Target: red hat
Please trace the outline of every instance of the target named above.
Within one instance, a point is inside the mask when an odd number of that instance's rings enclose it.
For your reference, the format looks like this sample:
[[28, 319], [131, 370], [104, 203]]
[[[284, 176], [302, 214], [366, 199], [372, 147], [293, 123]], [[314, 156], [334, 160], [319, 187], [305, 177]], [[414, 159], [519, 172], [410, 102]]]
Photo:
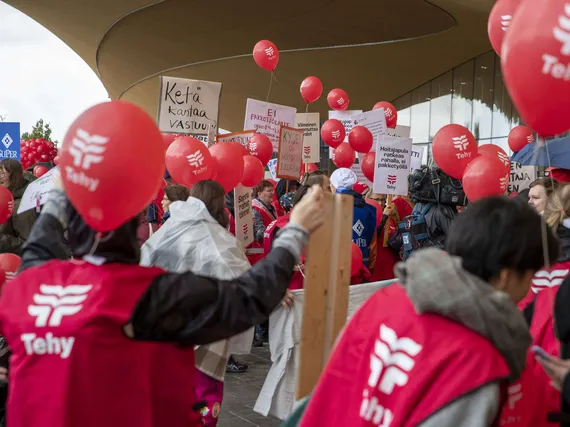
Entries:
[[353, 189], [356, 192], [360, 194], [362, 194], [367, 190], [370, 188], [365, 184], [360, 182], [356, 182], [358, 183], [354, 184]]
[[559, 168], [551, 167], [546, 169], [546, 171], [550, 172], [550, 176], [560, 183], [566, 183], [570, 182], [570, 170]]

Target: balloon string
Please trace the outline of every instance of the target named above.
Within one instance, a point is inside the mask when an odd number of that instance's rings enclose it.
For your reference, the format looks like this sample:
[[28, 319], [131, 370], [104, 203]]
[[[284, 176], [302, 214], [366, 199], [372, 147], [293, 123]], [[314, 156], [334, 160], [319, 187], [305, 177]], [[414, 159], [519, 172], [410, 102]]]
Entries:
[[112, 231], [103, 237], [103, 233], [102, 232], [98, 232], [96, 233], [94, 242], [88, 254], [86, 255], [92, 256], [94, 255], [98, 247], [99, 243], [104, 242], [110, 239], [115, 231]]
[[272, 82], [275, 78], [276, 83], [278, 81], [274, 75], [274, 71], [272, 71], [270, 77], [270, 81], [269, 88], [266, 100], [267, 103], [269, 100], [270, 95], [272, 86]]
[[[550, 269], [551, 265], [550, 261], [548, 244], [547, 233], [547, 224], [543, 219], [542, 224], [542, 231], [541, 229], [543, 252], [544, 264], [547, 269]], [[544, 145], [548, 161], [548, 167], [551, 168], [551, 160], [548, 145], [543, 136], [539, 136], [540, 143]], [[550, 171], [551, 186], [554, 187], [554, 180], [552, 176], [552, 172]], [[553, 231], [556, 232], [556, 230]]]
[[306, 112], [305, 110], [306, 118], [306, 122], [308, 122], [308, 111], [309, 105], [307, 102], [306, 107]]

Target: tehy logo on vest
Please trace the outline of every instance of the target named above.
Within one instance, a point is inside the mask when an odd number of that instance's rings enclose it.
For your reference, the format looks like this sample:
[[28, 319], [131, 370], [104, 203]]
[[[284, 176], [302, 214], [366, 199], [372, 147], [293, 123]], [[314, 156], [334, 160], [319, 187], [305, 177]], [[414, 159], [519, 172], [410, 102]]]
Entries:
[[[565, 3], [563, 14], [560, 15], [558, 19], [558, 25], [553, 28], [553, 35], [556, 40], [561, 43], [560, 54], [564, 56], [570, 56], [570, 3]], [[542, 56], [543, 61], [542, 74], [548, 74], [555, 79], [562, 79], [566, 81], [570, 80], [570, 67], [564, 63], [560, 62], [560, 58], [554, 55], [544, 53]]]
[[501, 27], [503, 32], [506, 32], [512, 20], [512, 16], [510, 15], [502, 15], [501, 18]]
[[[36, 328], [42, 328], [47, 326], [56, 328], [61, 326], [62, 320], [64, 316], [71, 316], [77, 314], [83, 307], [82, 303], [87, 299], [89, 291], [92, 289], [92, 285], [71, 285], [67, 286], [42, 284], [38, 293], [34, 294], [33, 299], [33, 303], [28, 308], [28, 314], [36, 318], [35, 323]], [[47, 354], [51, 355], [55, 354], [64, 359], [68, 358], [72, 350], [75, 339], [74, 337], [57, 337], [51, 332], [47, 332], [44, 337], [39, 336], [35, 333], [25, 333], [20, 336], [28, 355], [43, 355]]]
[[7, 132], [1, 141], [7, 150], [13, 143], [13, 139]]
[[521, 390], [523, 386], [519, 383], [508, 387], [507, 392], [508, 396], [507, 400], [508, 406], [510, 410], [513, 410], [517, 402], [522, 398], [523, 394]]
[[88, 171], [93, 164], [101, 163], [104, 158], [102, 155], [106, 149], [106, 145], [109, 140], [109, 138], [98, 135], [91, 135], [87, 132], [81, 129], [77, 129], [76, 135], [72, 140], [71, 145], [68, 150], [74, 161], [74, 166], [84, 170], [80, 171], [70, 166], [66, 166], [65, 169], [68, 179], [75, 184], [85, 187], [91, 192], [96, 190], [100, 181], [87, 175], [84, 171]]
[[557, 269], [550, 271], [542, 270], [536, 273], [532, 280], [531, 290], [536, 293], [543, 289], [561, 285], [565, 278], [570, 274], [570, 270], [566, 269]]

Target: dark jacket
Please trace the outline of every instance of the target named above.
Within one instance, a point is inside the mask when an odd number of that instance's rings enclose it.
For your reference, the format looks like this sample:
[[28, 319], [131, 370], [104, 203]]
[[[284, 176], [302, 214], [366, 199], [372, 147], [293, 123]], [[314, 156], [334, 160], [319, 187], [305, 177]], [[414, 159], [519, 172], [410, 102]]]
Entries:
[[[452, 221], [458, 214], [455, 206], [439, 204], [433, 204], [433, 207], [428, 210], [425, 217], [431, 243], [436, 247], [443, 248], [445, 239], [448, 234]], [[424, 202], [416, 203], [417, 209], [421, 210]]]
[[32, 227], [36, 219], [36, 213], [34, 209], [18, 214], [16, 213], [19, 207], [23, 195], [27, 187], [28, 183], [27, 181], [25, 185], [12, 192], [14, 199], [14, 212], [11, 218], [5, 223], [0, 226], [0, 253], [12, 253], [20, 255], [21, 254], [22, 246], [28, 237]]

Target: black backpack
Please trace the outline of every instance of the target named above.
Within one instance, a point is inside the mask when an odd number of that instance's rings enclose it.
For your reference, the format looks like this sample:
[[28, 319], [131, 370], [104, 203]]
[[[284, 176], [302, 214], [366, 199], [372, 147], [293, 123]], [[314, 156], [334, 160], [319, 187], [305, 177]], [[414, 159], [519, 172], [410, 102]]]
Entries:
[[456, 206], [466, 206], [468, 201], [463, 189], [461, 180], [453, 179], [439, 168], [433, 168], [423, 167], [414, 171], [409, 177], [409, 187], [412, 200], [417, 203], [432, 203]]
[[427, 213], [434, 205], [433, 203], [426, 203], [424, 204], [417, 204], [414, 208], [411, 215], [408, 216], [398, 224], [398, 235], [401, 236], [401, 245], [399, 252], [402, 260], [406, 260], [413, 252], [423, 247], [433, 246], [431, 242], [429, 231], [425, 216]]

